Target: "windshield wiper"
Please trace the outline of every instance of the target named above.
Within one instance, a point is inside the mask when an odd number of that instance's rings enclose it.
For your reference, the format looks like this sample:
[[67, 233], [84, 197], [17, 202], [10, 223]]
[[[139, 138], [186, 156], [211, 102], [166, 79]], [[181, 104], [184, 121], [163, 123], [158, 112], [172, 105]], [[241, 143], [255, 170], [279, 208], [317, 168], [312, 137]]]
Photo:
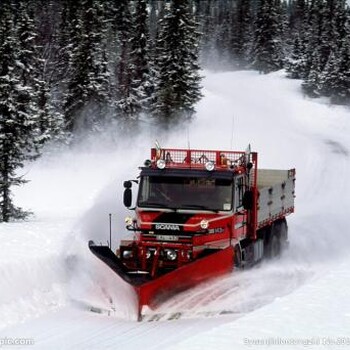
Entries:
[[176, 207], [161, 203], [157, 202], [150, 202], [146, 201], [148, 202], [142, 202], [138, 204], [141, 207], [154, 207], [159, 208], [170, 209], [174, 211], [176, 211], [179, 209], [198, 209], [215, 212], [219, 212], [219, 209], [213, 209], [201, 204], [196, 204], [180, 205]]
[[146, 201], [148, 202], [142, 202], [138, 204], [141, 207], [152, 207], [161, 208], [170, 209], [176, 211], [177, 208], [175, 208], [166, 204], [161, 203], [157, 202], [150, 202]]
[[218, 212], [218, 210], [217, 209], [213, 209], [208, 207], [204, 205], [196, 204], [191, 204], [189, 205], [184, 205], [179, 207], [179, 209], [200, 209], [209, 211]]

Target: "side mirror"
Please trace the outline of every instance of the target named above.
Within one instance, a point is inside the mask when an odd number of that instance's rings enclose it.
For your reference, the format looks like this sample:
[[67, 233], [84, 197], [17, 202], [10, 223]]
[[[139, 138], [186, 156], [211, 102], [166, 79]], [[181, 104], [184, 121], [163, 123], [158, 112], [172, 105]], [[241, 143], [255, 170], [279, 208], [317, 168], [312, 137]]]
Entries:
[[124, 191], [123, 201], [125, 206], [125, 207], [130, 208], [132, 203], [132, 191], [130, 187], [126, 187]]
[[244, 209], [248, 210], [252, 210], [253, 208], [253, 191], [249, 190], [248, 190], [244, 193], [242, 202]]
[[129, 179], [128, 181], [124, 181], [124, 188], [126, 189], [130, 189], [132, 187], [132, 183]]
[[[132, 204], [132, 190], [131, 190], [133, 182], [137, 184], [138, 184], [138, 180], [126, 180], [128, 181], [124, 181], [124, 189], [125, 187], [123, 201], [125, 206], [130, 209], [130, 208]], [[134, 207], [133, 209], [135, 209]]]

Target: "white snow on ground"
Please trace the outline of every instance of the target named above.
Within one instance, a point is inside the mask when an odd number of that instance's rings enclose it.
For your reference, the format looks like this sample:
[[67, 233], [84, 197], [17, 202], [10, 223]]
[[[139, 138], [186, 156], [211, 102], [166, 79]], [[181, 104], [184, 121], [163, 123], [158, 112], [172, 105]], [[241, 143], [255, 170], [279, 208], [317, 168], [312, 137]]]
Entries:
[[[97, 348], [150, 349], [254, 349], [349, 348], [350, 312], [350, 265], [347, 216], [350, 212], [349, 195], [350, 114], [347, 108], [329, 106], [325, 100], [310, 100], [302, 96], [300, 82], [285, 79], [283, 71], [263, 76], [253, 72], [206, 73], [204, 84], [204, 98], [198, 105], [198, 116], [190, 127], [159, 134], [152, 125], [146, 125], [143, 134], [133, 140], [121, 138], [116, 146], [104, 145], [101, 139], [68, 153], [50, 153], [24, 170], [31, 182], [15, 192], [18, 204], [35, 212], [35, 217], [24, 223], [0, 224], [0, 346], [10, 339], [30, 338], [37, 349], [93, 349]], [[124, 236], [123, 219], [129, 213], [122, 205], [122, 181], [137, 177], [137, 168], [147, 157], [156, 137], [163, 146], [202, 148], [244, 149], [249, 142], [259, 154], [259, 166], [269, 168], [297, 168], [296, 213], [289, 217], [290, 249], [279, 260], [209, 282], [178, 295], [161, 305], [157, 311], [159, 316], [182, 312], [180, 320], [136, 323], [136, 298], [131, 290], [88, 251], [87, 244], [88, 239], [105, 242], [109, 239], [108, 214], [112, 213], [114, 238], [113, 248], [117, 247], [119, 239]], [[88, 311], [90, 305], [105, 310], [101, 315]], [[348, 347], [330, 343], [338, 340], [348, 343]]]

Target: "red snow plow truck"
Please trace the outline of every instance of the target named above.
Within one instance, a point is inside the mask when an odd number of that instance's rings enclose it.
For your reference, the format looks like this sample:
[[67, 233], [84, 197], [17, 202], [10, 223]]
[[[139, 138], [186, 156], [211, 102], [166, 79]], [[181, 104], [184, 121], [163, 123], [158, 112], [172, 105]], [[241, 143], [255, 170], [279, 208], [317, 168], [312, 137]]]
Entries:
[[[258, 169], [258, 153], [250, 151], [250, 147], [245, 151], [200, 150], [184, 149], [163, 149], [159, 147], [151, 149], [151, 157], [142, 165], [138, 180], [124, 181], [124, 205], [135, 212], [134, 218], [126, 218], [126, 229], [133, 232], [133, 239], [122, 241], [115, 254], [108, 245], [99, 245], [90, 240], [89, 247], [93, 254], [105, 263], [123, 280], [133, 286], [138, 296], [139, 321], [141, 319], [143, 306], [153, 307], [166, 298], [175, 293], [193, 286], [205, 280], [230, 272], [234, 269], [252, 265], [264, 258], [271, 258], [279, 255], [281, 251], [288, 243], [286, 216], [294, 211], [295, 169], [283, 170]], [[132, 201], [132, 184], [138, 184], [138, 192], [136, 200]]]

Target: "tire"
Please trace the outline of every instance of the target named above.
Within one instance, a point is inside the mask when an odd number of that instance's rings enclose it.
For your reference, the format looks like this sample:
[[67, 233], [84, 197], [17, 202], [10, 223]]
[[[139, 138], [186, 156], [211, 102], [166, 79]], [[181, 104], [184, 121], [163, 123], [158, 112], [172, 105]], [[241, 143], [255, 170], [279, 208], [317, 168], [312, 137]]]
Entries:
[[241, 268], [242, 266], [242, 258], [241, 249], [239, 245], [237, 244], [234, 249], [234, 268]]
[[266, 258], [273, 259], [279, 257], [284, 249], [288, 246], [288, 229], [287, 224], [285, 219], [277, 221], [272, 225], [269, 236], [267, 240], [266, 249]]
[[285, 219], [278, 221], [279, 229], [279, 233], [281, 244], [281, 252], [287, 248], [288, 246], [288, 228], [287, 223]]
[[280, 256], [281, 252], [281, 241], [277, 234], [273, 233], [268, 246], [269, 250], [268, 251], [268, 258], [270, 259], [274, 259]]

